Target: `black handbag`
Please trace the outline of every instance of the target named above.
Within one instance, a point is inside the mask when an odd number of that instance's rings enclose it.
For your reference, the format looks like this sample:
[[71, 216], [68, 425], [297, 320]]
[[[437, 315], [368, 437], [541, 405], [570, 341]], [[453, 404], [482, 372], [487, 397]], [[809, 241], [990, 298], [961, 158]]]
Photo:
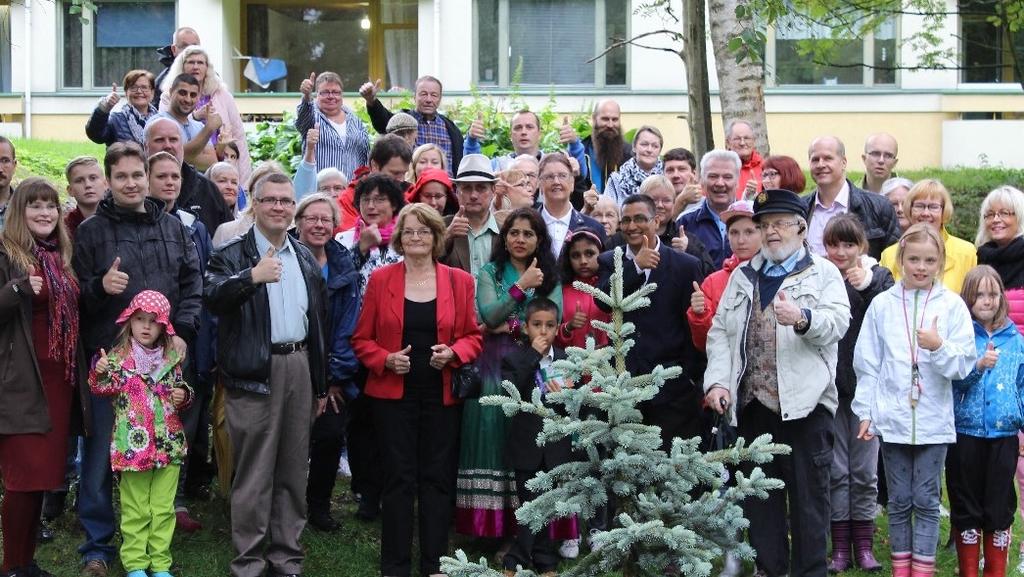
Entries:
[[704, 452], [709, 452], [727, 449], [733, 446], [738, 436], [737, 429], [730, 424], [729, 414], [728, 410], [721, 414], [709, 409], [711, 416], [711, 425], [704, 439], [701, 447]]
[[[478, 369], [475, 363], [467, 363], [451, 370], [451, 392], [453, 397], [459, 399], [472, 399], [480, 397], [482, 388], [482, 380]], [[450, 285], [454, 294], [454, 279], [450, 268], [448, 269]], [[449, 346], [454, 343], [454, 332], [453, 339]]]

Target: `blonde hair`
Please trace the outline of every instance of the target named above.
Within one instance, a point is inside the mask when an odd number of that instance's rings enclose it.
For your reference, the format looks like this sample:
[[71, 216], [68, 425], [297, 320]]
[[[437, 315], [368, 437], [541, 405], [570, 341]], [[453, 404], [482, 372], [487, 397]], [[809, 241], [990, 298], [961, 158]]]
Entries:
[[211, 95], [224, 86], [219, 75], [215, 70], [207, 50], [201, 46], [197, 45], [191, 45], [179, 51], [162, 82], [160, 88], [163, 94], [169, 94], [171, 90], [174, 80], [177, 76], [183, 73], [185, 60], [190, 56], [197, 54], [201, 54], [206, 58], [207, 71], [202, 86], [200, 86], [200, 91], [202, 95]]
[[931, 241], [936, 247], [939, 254], [939, 270], [936, 277], [941, 279], [945, 266], [945, 248], [942, 239], [937, 231], [933, 227], [926, 223], [916, 223], [909, 227], [903, 234], [897, 244], [897, 248], [896, 261], [901, 268], [903, 267], [903, 258], [905, 251], [907, 245], [911, 243], [924, 243]]
[[446, 226], [438, 211], [425, 203], [411, 203], [402, 208], [398, 215], [391, 240], [391, 247], [398, 254], [404, 256], [402, 245], [403, 228], [407, 218], [414, 217], [430, 229], [432, 237], [432, 256], [435, 261], [444, 255]]
[[417, 147], [413, 152], [411, 161], [406, 176], [406, 181], [414, 183], [418, 178], [416, 168], [419, 158], [426, 152], [432, 150], [437, 152], [440, 158], [441, 165], [441, 169], [446, 171], [448, 170], [446, 154], [437, 144], [431, 143], [426, 143]]
[[1018, 223], [1015, 238], [1024, 235], [1024, 192], [1012, 186], [1005, 185], [996, 188], [988, 193], [982, 202], [979, 210], [978, 229], [975, 245], [979, 247], [992, 240], [985, 223], [984, 215], [991, 210], [993, 205], [997, 204], [1007, 208], [1012, 209], [1017, 218]]
[[294, 223], [297, 227], [309, 206], [317, 202], [323, 202], [327, 203], [331, 210], [333, 222], [332, 228], [337, 227], [340, 221], [340, 214], [337, 202], [332, 197], [325, 193], [313, 193], [302, 198], [297, 207], [294, 219]]
[[931, 198], [940, 198], [943, 205], [941, 223], [944, 226], [951, 221], [953, 214], [953, 205], [951, 196], [945, 186], [939, 181], [935, 179], [925, 179], [916, 183], [909, 191], [904, 199], [904, 213], [909, 217], [911, 213], [912, 204], [917, 200]]
[[72, 244], [64, 220], [64, 212], [56, 187], [46, 179], [39, 177], [29, 177], [22, 181], [13, 192], [6, 213], [6, 219], [0, 242], [12, 263], [22, 271], [26, 273], [34, 267], [40, 266], [35, 254], [36, 240], [28, 228], [25, 217], [25, 212], [28, 205], [35, 201], [53, 202], [57, 208], [57, 214], [55, 230], [64, 273], [71, 278], [76, 278], [71, 266], [72, 258]]
[[1008, 303], [1003, 282], [997, 271], [989, 265], [977, 265], [968, 272], [964, 279], [961, 291], [961, 296], [970, 311], [973, 319], [974, 315], [973, 308], [981, 288], [982, 283], [987, 279], [993, 282], [999, 293], [999, 304], [992, 321], [994, 327], [1003, 327], [1008, 319]]

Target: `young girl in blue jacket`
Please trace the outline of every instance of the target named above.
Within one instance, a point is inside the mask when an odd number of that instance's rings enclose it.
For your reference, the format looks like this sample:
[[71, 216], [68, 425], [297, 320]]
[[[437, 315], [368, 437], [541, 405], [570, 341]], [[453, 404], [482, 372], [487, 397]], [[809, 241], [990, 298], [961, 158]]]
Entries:
[[971, 312], [978, 358], [974, 368], [965, 379], [953, 381], [956, 444], [950, 446], [947, 464], [947, 479], [951, 508], [951, 524], [957, 529], [956, 542], [961, 577], [977, 577], [980, 552], [984, 543], [985, 577], [1005, 577], [1011, 528], [1016, 508], [1014, 477], [1018, 454], [1018, 431], [1024, 424], [1020, 395], [1024, 386], [1024, 341], [1008, 315], [1008, 304], [1001, 278], [991, 266], [981, 264], [968, 272], [962, 290], [962, 297]]

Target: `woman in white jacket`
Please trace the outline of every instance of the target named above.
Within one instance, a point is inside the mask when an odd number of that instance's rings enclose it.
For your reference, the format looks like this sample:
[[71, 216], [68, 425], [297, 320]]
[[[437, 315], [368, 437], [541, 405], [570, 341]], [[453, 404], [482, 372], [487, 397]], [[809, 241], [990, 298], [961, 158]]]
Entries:
[[880, 435], [889, 493], [888, 511], [893, 577], [929, 577], [934, 575], [939, 522], [940, 481], [947, 445], [956, 441], [951, 380], [965, 378], [976, 362], [972, 320], [961, 297], [945, 288], [937, 278], [944, 265], [944, 244], [936, 231], [922, 223], [909, 228], [899, 241], [897, 260], [902, 270], [902, 281], [875, 298], [867, 311], [855, 349], [854, 364], [858, 384], [851, 409], [861, 419], [860, 438], [868, 440]]

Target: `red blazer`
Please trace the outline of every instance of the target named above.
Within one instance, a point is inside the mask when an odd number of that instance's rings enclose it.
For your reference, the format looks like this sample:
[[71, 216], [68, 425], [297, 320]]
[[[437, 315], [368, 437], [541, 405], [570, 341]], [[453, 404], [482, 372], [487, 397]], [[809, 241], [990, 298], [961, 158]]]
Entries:
[[[384, 368], [387, 355], [403, 348], [405, 265], [400, 262], [380, 268], [371, 274], [363, 299], [362, 308], [352, 339], [352, 346], [359, 360], [369, 370], [364, 392], [369, 396], [382, 399], [401, 399], [404, 392], [404, 377]], [[437, 343], [450, 345], [456, 356], [443, 370], [443, 399], [445, 405], [453, 405], [459, 401], [451, 395], [451, 369], [475, 360], [482, 348], [482, 337], [476, 320], [474, 282], [472, 276], [461, 270], [436, 263], [437, 313]]]

